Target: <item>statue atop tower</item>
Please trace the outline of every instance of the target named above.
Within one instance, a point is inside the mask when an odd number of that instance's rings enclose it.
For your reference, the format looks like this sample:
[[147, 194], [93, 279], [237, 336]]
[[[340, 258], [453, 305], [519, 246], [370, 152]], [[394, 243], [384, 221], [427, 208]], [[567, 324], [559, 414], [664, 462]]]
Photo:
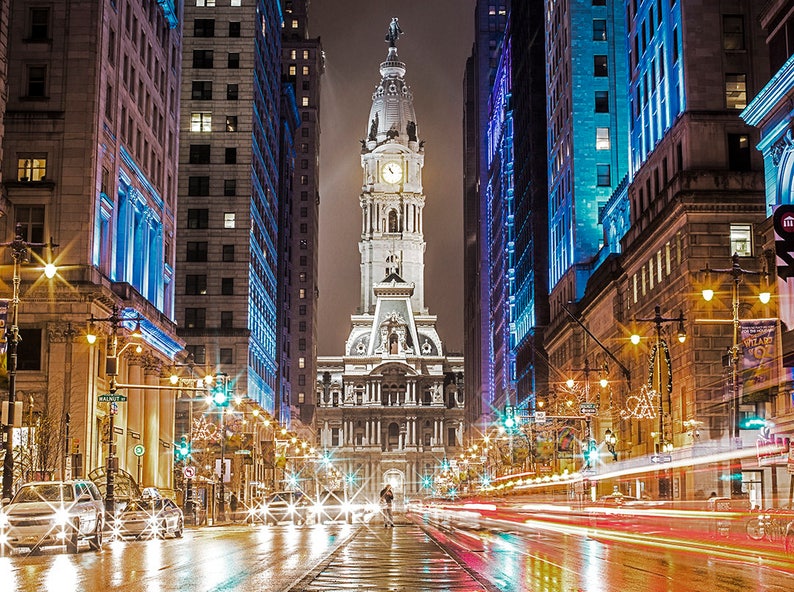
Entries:
[[404, 33], [400, 27], [398, 21], [398, 17], [393, 17], [388, 29], [385, 37], [385, 41], [389, 43], [390, 48], [396, 48], [398, 39], [400, 35]]

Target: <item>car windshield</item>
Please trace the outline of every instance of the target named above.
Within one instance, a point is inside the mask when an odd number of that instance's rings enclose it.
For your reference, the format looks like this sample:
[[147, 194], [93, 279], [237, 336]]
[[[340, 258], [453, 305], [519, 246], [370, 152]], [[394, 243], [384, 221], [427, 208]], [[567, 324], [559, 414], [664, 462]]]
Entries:
[[51, 483], [45, 484], [23, 486], [17, 493], [13, 500], [14, 503], [58, 502], [65, 501], [74, 501], [74, 491], [70, 485]]
[[137, 500], [131, 501], [126, 505], [125, 511], [130, 512], [141, 512], [139, 511], [149, 512], [153, 510], [160, 510], [163, 506], [162, 500]]

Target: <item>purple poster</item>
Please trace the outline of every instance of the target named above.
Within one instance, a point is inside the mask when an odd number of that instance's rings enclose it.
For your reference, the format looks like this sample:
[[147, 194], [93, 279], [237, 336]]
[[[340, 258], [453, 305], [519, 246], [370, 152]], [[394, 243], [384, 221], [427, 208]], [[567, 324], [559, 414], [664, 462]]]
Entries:
[[778, 367], [781, 361], [779, 354], [781, 350], [779, 343], [780, 335], [777, 319], [741, 320], [740, 348], [742, 393], [748, 395], [777, 386], [779, 374]]

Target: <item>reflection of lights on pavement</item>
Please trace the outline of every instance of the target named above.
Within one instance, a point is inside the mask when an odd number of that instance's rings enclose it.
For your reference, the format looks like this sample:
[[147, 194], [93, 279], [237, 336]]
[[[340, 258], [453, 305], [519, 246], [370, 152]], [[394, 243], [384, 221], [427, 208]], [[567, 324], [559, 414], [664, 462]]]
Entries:
[[76, 566], [72, 555], [58, 555], [53, 558], [53, 562], [45, 577], [45, 589], [55, 592], [60, 592], [64, 590], [74, 590], [78, 587]]

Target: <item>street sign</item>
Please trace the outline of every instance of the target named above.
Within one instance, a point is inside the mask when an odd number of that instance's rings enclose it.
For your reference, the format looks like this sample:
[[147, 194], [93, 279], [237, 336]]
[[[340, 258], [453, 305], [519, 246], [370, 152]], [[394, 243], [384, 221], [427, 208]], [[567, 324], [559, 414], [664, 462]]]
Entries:
[[235, 454], [238, 455], [250, 455], [251, 453], [251, 451], [250, 450], [242, 449], [243, 450], [239, 450], [235, 451]]
[[542, 411], [535, 411], [534, 414], [535, 423], [538, 425], [541, 425], [546, 423], [546, 412]]
[[196, 469], [193, 465], [188, 465], [183, 468], [183, 474], [184, 478], [189, 479], [193, 479], [196, 475]]
[[103, 394], [98, 396], [98, 402], [127, 402], [127, 396], [120, 394]]
[[580, 415], [595, 415], [597, 412], [597, 407], [596, 403], [582, 402], [584, 403], [580, 403]]
[[139, 445], [134, 446], [133, 451], [134, 455], [139, 457], [143, 456], [145, 452], [145, 448], [144, 446], [139, 444]]
[[656, 454], [651, 456], [651, 462], [656, 463], [667, 463], [672, 461], [672, 456], [670, 455], [660, 455]]

